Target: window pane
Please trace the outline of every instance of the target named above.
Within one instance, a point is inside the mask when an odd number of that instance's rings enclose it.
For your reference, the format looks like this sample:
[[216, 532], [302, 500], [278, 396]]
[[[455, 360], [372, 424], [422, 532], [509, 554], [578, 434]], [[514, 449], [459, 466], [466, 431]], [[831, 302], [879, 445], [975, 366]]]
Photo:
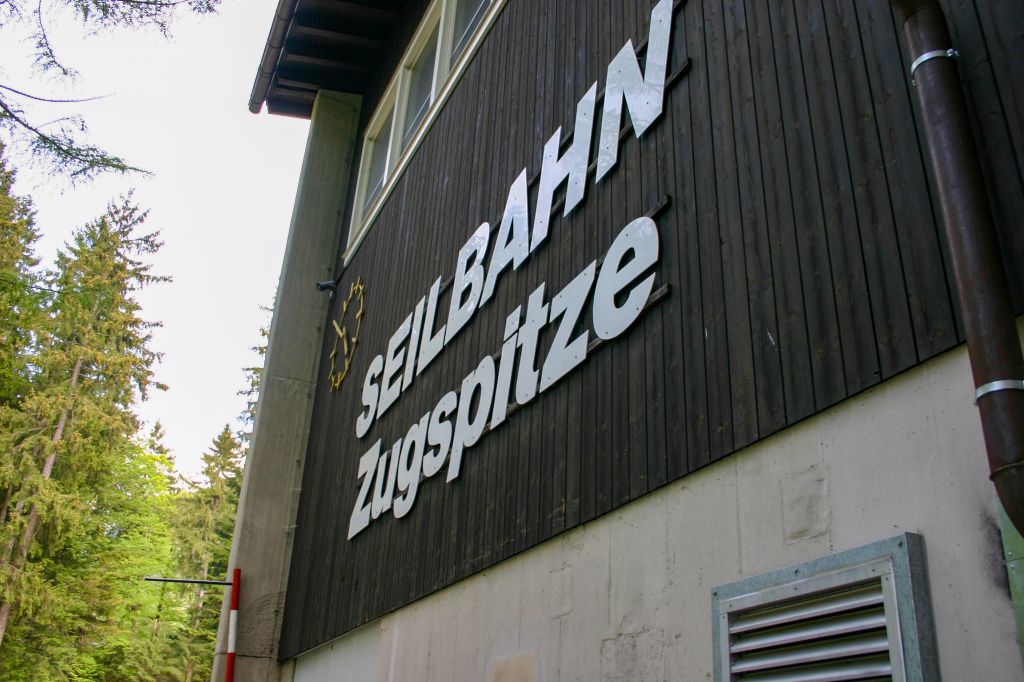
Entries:
[[371, 141], [370, 162], [368, 170], [366, 195], [363, 206], [364, 210], [373, 202], [380, 193], [384, 185], [389, 141], [392, 123], [392, 117], [390, 113], [375, 138]]
[[457, 0], [454, 19], [454, 37], [451, 57], [454, 62], [465, 48], [471, 36], [483, 17], [484, 12], [490, 0]]
[[420, 55], [409, 69], [409, 91], [403, 139], [403, 149], [406, 145], [412, 134], [423, 119], [432, 101], [432, 85], [438, 36], [438, 26], [435, 26]]

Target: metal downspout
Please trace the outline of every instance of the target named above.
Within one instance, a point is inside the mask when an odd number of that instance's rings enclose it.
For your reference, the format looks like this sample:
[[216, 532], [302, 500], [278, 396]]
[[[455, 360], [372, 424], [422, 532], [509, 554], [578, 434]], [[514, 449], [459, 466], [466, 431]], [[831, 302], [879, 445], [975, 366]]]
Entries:
[[1024, 532], [1024, 365], [1007, 282], [981, 166], [947, 24], [937, 0], [893, 0], [913, 64], [911, 68], [938, 192], [962, 315], [990, 469], [990, 475], [1006, 513], [1018, 531]]

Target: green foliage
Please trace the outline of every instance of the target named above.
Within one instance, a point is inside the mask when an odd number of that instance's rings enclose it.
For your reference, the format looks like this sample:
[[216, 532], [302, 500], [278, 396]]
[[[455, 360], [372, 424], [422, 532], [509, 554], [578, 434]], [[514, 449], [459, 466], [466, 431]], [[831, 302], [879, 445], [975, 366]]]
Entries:
[[196, 680], [209, 676], [223, 590], [143, 582], [145, 575], [165, 575], [220, 579], [226, 575], [242, 471], [243, 447], [226, 425], [204, 456], [203, 481], [183, 481], [175, 472], [158, 423], [146, 437], [140, 434], [134, 406], [157, 384], [152, 374], [158, 357], [150, 348], [151, 323], [143, 320], [136, 296], [140, 288], [166, 279], [152, 273], [146, 260], [160, 247], [156, 235], [140, 232], [146, 216], [128, 199], [110, 206], [107, 213], [77, 231], [50, 271], [40, 271], [31, 247], [37, 238], [29, 200], [10, 195], [12, 176], [0, 156], [0, 399], [0, 681], [101, 680], [106, 682]]
[[[173, 494], [164, 475], [168, 463], [163, 455], [148, 451], [138, 443], [128, 442], [92, 498], [93, 513], [82, 515], [80, 531], [64, 541], [58, 551], [46, 550], [45, 541], [27, 571], [33, 576], [31, 604], [20, 609], [20, 618], [7, 635], [0, 658], [0, 680], [124, 680], [175, 679], [153, 675], [149, 668], [155, 653], [162, 661], [173, 649], [185, 615], [181, 596], [170, 604], [159, 588], [142, 582], [143, 576], [162, 573], [173, 560], [174, 535], [169, 512]], [[177, 627], [152, 628], [159, 613], [178, 621]]]
[[[243, 368], [246, 386], [237, 394], [245, 398], [246, 402], [240, 417], [243, 427], [239, 435], [240, 442], [247, 447], [251, 439], [253, 427], [255, 423], [257, 405], [263, 378], [263, 364]], [[270, 331], [269, 322], [259, 329], [260, 341], [250, 349], [257, 353], [261, 361], [264, 360], [269, 342]], [[272, 308], [261, 306], [261, 310], [269, 317], [272, 316]]]
[[0, 142], [0, 406], [17, 404], [28, 388], [31, 369], [26, 360], [34, 341], [30, 330], [39, 326], [39, 321], [34, 318], [41, 314], [44, 293], [38, 289], [39, 279], [34, 270], [38, 263], [31, 250], [39, 235], [35, 228], [31, 202], [26, 198], [16, 196], [11, 193], [15, 175], [7, 169], [3, 158], [4, 148]]
[[[227, 576], [229, 555], [239, 495], [244, 457], [241, 444], [232, 433], [229, 425], [225, 425], [203, 457], [205, 482], [187, 482], [189, 486], [176, 501], [177, 560], [180, 573], [204, 579]], [[214, 646], [222, 599], [221, 593], [199, 590], [190, 606], [190, 620], [186, 629], [189, 646], [182, 652], [187, 664], [197, 678], [208, 679], [211, 673]]]
[[23, 328], [33, 341], [21, 356], [23, 366], [31, 368], [27, 389], [14, 405], [0, 406], [0, 445], [7, 460], [0, 467], [0, 489], [4, 489], [8, 515], [0, 529], [0, 579], [5, 571], [18, 573], [33, 540], [33, 523], [45, 527], [47, 540], [58, 550], [67, 536], [80, 531], [80, 518], [93, 501], [76, 493], [81, 489], [93, 489], [113, 466], [111, 443], [122, 443], [133, 436], [137, 427], [131, 406], [150, 387], [155, 356], [148, 348], [150, 324], [140, 319], [134, 293], [145, 284], [165, 279], [153, 276], [139, 258], [158, 249], [155, 235], [134, 235], [146, 216], [127, 201], [110, 207], [107, 214], [76, 232], [68, 249], [57, 256], [57, 268], [42, 278], [50, 294], [43, 300], [43, 313], [32, 317], [33, 325]]

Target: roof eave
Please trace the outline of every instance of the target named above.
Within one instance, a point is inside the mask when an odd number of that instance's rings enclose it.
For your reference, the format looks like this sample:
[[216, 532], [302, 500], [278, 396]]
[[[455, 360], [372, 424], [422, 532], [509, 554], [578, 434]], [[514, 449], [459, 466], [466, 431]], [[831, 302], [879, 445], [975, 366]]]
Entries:
[[279, 0], [277, 10], [267, 40], [249, 101], [249, 111], [255, 114], [259, 114], [267, 97], [272, 81], [296, 7], [298, 0]]

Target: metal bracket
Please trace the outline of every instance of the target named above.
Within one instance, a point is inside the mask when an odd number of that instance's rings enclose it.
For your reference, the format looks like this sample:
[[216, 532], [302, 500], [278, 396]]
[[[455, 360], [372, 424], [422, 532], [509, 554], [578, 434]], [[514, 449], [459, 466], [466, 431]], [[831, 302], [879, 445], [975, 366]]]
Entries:
[[912, 85], [916, 86], [916, 81], [914, 78], [914, 74], [920, 65], [932, 59], [939, 58], [949, 58], [954, 59], [959, 57], [960, 53], [954, 48], [950, 48], [946, 50], [935, 50], [927, 52], [919, 56], [912, 64], [910, 69], [910, 73]]
[[987, 383], [981, 386], [976, 389], [975, 406], [980, 398], [989, 393], [1008, 390], [1017, 390], [1024, 391], [1024, 380], [1014, 379], [1000, 380]]

